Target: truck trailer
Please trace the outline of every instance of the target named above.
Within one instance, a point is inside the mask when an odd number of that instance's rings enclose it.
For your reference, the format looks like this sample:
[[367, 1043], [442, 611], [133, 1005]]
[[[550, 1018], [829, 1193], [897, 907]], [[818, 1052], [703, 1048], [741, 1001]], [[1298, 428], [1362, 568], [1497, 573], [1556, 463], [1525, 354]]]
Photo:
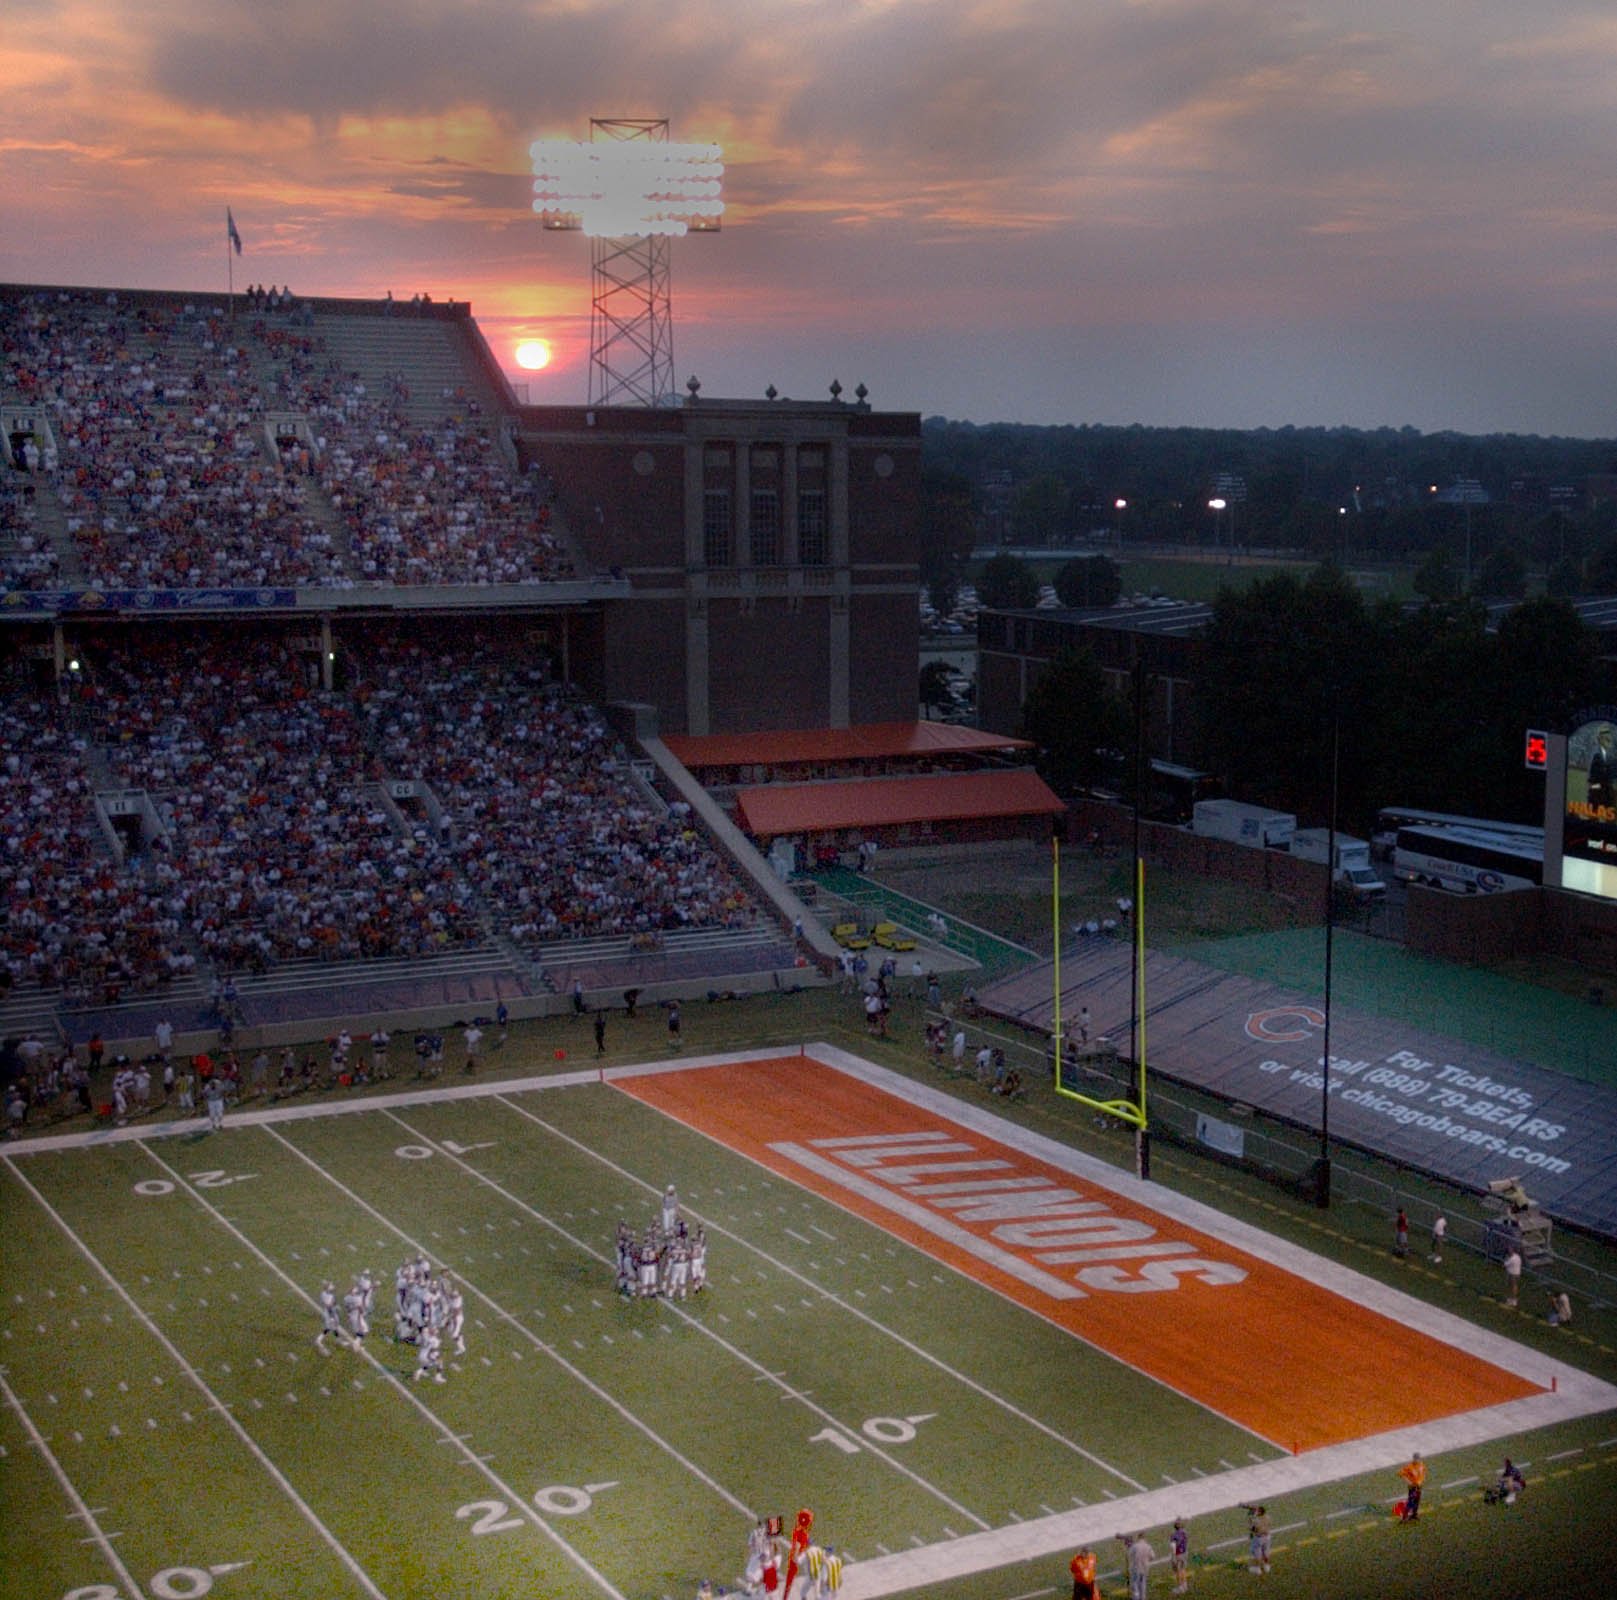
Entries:
[[[1332, 865], [1333, 881], [1344, 884], [1356, 897], [1367, 899], [1385, 896], [1386, 886], [1371, 866], [1371, 848], [1369, 842], [1338, 832], [1335, 841], [1335, 859]], [[1330, 853], [1330, 833], [1326, 828], [1296, 829], [1290, 844], [1291, 853], [1301, 859], [1321, 864], [1326, 864]]]
[[1193, 810], [1192, 831], [1201, 836], [1220, 839], [1260, 848], [1286, 849], [1296, 829], [1296, 815], [1228, 799], [1214, 799], [1197, 802]]

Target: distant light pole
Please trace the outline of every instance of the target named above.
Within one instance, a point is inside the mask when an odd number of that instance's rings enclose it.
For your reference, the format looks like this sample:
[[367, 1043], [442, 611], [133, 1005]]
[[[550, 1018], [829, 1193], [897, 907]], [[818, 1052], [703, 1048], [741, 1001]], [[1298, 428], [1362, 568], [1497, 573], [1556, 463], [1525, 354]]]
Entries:
[[1117, 529], [1116, 542], [1120, 553], [1123, 543], [1123, 530], [1124, 514], [1128, 507], [1128, 501], [1122, 497], [1117, 497], [1114, 502], [1114, 510], [1117, 514], [1116, 519]]
[[[1213, 497], [1207, 502], [1209, 507], [1215, 514], [1215, 547], [1219, 546], [1220, 540], [1219, 525], [1222, 514], [1225, 510], [1228, 503], [1224, 497]], [[1230, 554], [1233, 556], [1233, 546]]]
[[1331, 792], [1325, 895], [1324, 1019], [1321, 1046], [1321, 1092], [1319, 1152], [1316, 1165], [1315, 1200], [1320, 1209], [1328, 1209], [1331, 1203], [1332, 1173], [1330, 1151], [1331, 1018], [1339, 793], [1340, 704], [1332, 709]]

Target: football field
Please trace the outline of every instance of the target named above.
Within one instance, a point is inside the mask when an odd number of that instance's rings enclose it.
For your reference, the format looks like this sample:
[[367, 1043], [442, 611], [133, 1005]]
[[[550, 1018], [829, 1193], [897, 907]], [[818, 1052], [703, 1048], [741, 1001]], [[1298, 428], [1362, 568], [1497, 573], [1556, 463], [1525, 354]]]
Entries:
[[[234, 1114], [216, 1135], [195, 1122], [38, 1140], [9, 1148], [0, 1170], [0, 1563], [6, 1594], [52, 1600], [471, 1596], [689, 1598], [702, 1578], [733, 1586], [755, 1521], [813, 1507], [816, 1537], [846, 1555], [846, 1600], [1012, 1575], [1025, 1594], [1030, 1561], [1060, 1573], [1073, 1546], [1393, 1468], [1413, 1451], [1463, 1450], [1617, 1408], [1617, 1391], [1586, 1373], [858, 1057], [821, 1045], [793, 1053], [712, 1057]], [[668, 1182], [708, 1239], [708, 1288], [687, 1300], [626, 1300], [613, 1290], [617, 1221], [643, 1233]], [[415, 1351], [391, 1340], [394, 1269], [419, 1253], [455, 1275], [466, 1297], [467, 1345], [441, 1384], [413, 1382]], [[317, 1349], [317, 1293], [328, 1278], [340, 1294], [364, 1267], [380, 1284], [372, 1334], [362, 1348]], [[1388, 1384], [1389, 1366], [1421, 1371], [1420, 1383]]]

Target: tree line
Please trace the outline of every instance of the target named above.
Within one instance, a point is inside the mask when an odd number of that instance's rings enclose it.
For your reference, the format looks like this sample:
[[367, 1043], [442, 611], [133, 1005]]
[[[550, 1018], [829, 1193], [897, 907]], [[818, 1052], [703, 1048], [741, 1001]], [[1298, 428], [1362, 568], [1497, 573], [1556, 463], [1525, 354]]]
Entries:
[[[1449, 598], [1464, 585], [1468, 551], [1472, 586], [1507, 598], [1526, 592], [1529, 570], [1543, 573], [1550, 594], [1617, 592], [1617, 441], [1512, 435], [1423, 434], [1414, 429], [1293, 428], [1238, 430], [1093, 426], [978, 425], [931, 417], [923, 423], [923, 581], [948, 580], [977, 543], [1060, 547], [1106, 529], [1122, 542], [1220, 543], [1288, 549], [1339, 562], [1433, 558], [1426, 578], [1434, 598]], [[1228, 501], [1223, 514], [1208, 507], [1214, 497]]]
[[[1609, 662], [1601, 662], [1594, 636], [1565, 599], [1541, 595], [1514, 607], [1491, 632], [1482, 606], [1465, 598], [1408, 608], [1385, 600], [1369, 604], [1343, 570], [1326, 562], [1303, 578], [1281, 575], [1219, 594], [1195, 681], [1201, 760], [1240, 799], [1297, 813], [1304, 826], [1328, 821], [1335, 756], [1340, 827], [1363, 835], [1382, 805], [1401, 804], [1528, 823], [1543, 818], [1543, 777], [1523, 765], [1523, 739], [1528, 727], [1561, 727], [1577, 709], [1615, 698]], [[1056, 788], [1069, 791], [1098, 776], [1105, 748], [1131, 746], [1132, 708], [1110, 690], [1089, 651], [1077, 648], [1056, 659], [1035, 684], [1024, 707], [1024, 734], [1038, 746], [1038, 766]]]

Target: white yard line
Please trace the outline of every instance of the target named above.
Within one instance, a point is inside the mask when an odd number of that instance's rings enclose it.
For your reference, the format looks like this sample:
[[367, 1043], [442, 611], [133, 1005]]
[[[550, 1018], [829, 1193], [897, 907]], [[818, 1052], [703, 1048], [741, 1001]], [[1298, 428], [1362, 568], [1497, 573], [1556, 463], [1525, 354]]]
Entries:
[[90, 1532], [92, 1542], [98, 1545], [111, 1568], [128, 1590], [131, 1600], [145, 1600], [144, 1593], [114, 1548], [95, 1517], [2, 1373], [0, 1373], [0, 1393], [21, 1422], [31, 1442], [45, 1460], [65, 1494], [75, 1507], [74, 1515], [85, 1523]]
[[[1549, 1388], [1538, 1395], [1433, 1423], [1276, 1460], [1002, 1529], [850, 1565], [841, 1600], [867, 1600], [1108, 1538], [1121, 1523], [1150, 1526], [1318, 1486], [1406, 1461], [1412, 1448], [1431, 1453], [1492, 1441], [1553, 1423], [1617, 1409], [1617, 1388], [1369, 1277], [1158, 1185], [1139, 1180], [1100, 1161], [831, 1045], [749, 1050], [530, 1078], [417, 1090], [387, 1096], [229, 1114], [232, 1127], [519, 1094], [799, 1054], [898, 1096], [911, 1105], [1150, 1208], [1438, 1339]], [[35, 1152], [200, 1132], [197, 1121], [29, 1139], [6, 1151], [7, 1161]], [[472, 1175], [503, 1194], [498, 1185], [466, 1165]], [[507, 1101], [507, 1106], [544, 1127], [543, 1121]], [[845, 1302], [836, 1302], [858, 1317], [866, 1315]], [[1061, 1436], [1028, 1418], [1054, 1439]]]
[[321, 1519], [198, 1372], [61, 1215], [8, 1158], [7, 1163], [17, 1181], [21, 1183], [148, 1332], [164, 1347], [171, 1359], [206, 1399], [208, 1406], [220, 1416], [372, 1600], [386, 1600], [386, 1596], [352, 1554]]
[[[821, 1420], [860, 1442], [860, 1449], [872, 1455], [984, 1531], [990, 1526], [985, 1520], [864, 1436], [856, 1424], [847, 1423], [813, 1401], [808, 1394], [786, 1383], [745, 1352], [671, 1301], [662, 1301], [666, 1310], [697, 1332], [713, 1341], [733, 1358], [780, 1389], [783, 1398], [794, 1400]], [[555, 1221], [390, 1111], [387, 1115], [418, 1140], [440, 1151], [448, 1160], [507, 1201], [568, 1241], [570, 1245], [606, 1266], [611, 1258], [571, 1233]]]
[[[573, 1380], [613, 1410], [621, 1418], [754, 1525], [759, 1519], [758, 1514], [615, 1398], [543, 1340], [472, 1281], [461, 1266], [455, 1266], [455, 1278], [495, 1315], [558, 1365]], [[436, 1255], [443, 1260], [442, 1251], [431, 1251], [273, 1128], [265, 1128], [265, 1132], [420, 1256]]]
[[[692, 1214], [714, 1233], [738, 1244], [789, 1277], [982, 1398], [1137, 1491], [1145, 1487], [1123, 1471], [957, 1369], [813, 1279], [769, 1255], [767, 1251], [692, 1208]], [[653, 1185], [501, 1094], [498, 1098], [506, 1107], [623, 1178], [655, 1194], [661, 1192]], [[720, 1146], [733, 1156], [737, 1154], [727, 1146]]]
[[[482, 1475], [491, 1486], [499, 1490], [511, 1508], [540, 1530], [575, 1566], [614, 1600], [626, 1600], [619, 1590], [551, 1527], [526, 1499], [488, 1466], [486, 1460], [466, 1447], [450, 1428], [390, 1369], [367, 1348], [358, 1352], [393, 1389], [427, 1420], [446, 1442], [452, 1442], [466, 1464]], [[319, 1309], [316, 1299], [223, 1215], [179, 1171], [163, 1161], [149, 1145], [142, 1144], [143, 1152], [235, 1239], [314, 1311]]]

